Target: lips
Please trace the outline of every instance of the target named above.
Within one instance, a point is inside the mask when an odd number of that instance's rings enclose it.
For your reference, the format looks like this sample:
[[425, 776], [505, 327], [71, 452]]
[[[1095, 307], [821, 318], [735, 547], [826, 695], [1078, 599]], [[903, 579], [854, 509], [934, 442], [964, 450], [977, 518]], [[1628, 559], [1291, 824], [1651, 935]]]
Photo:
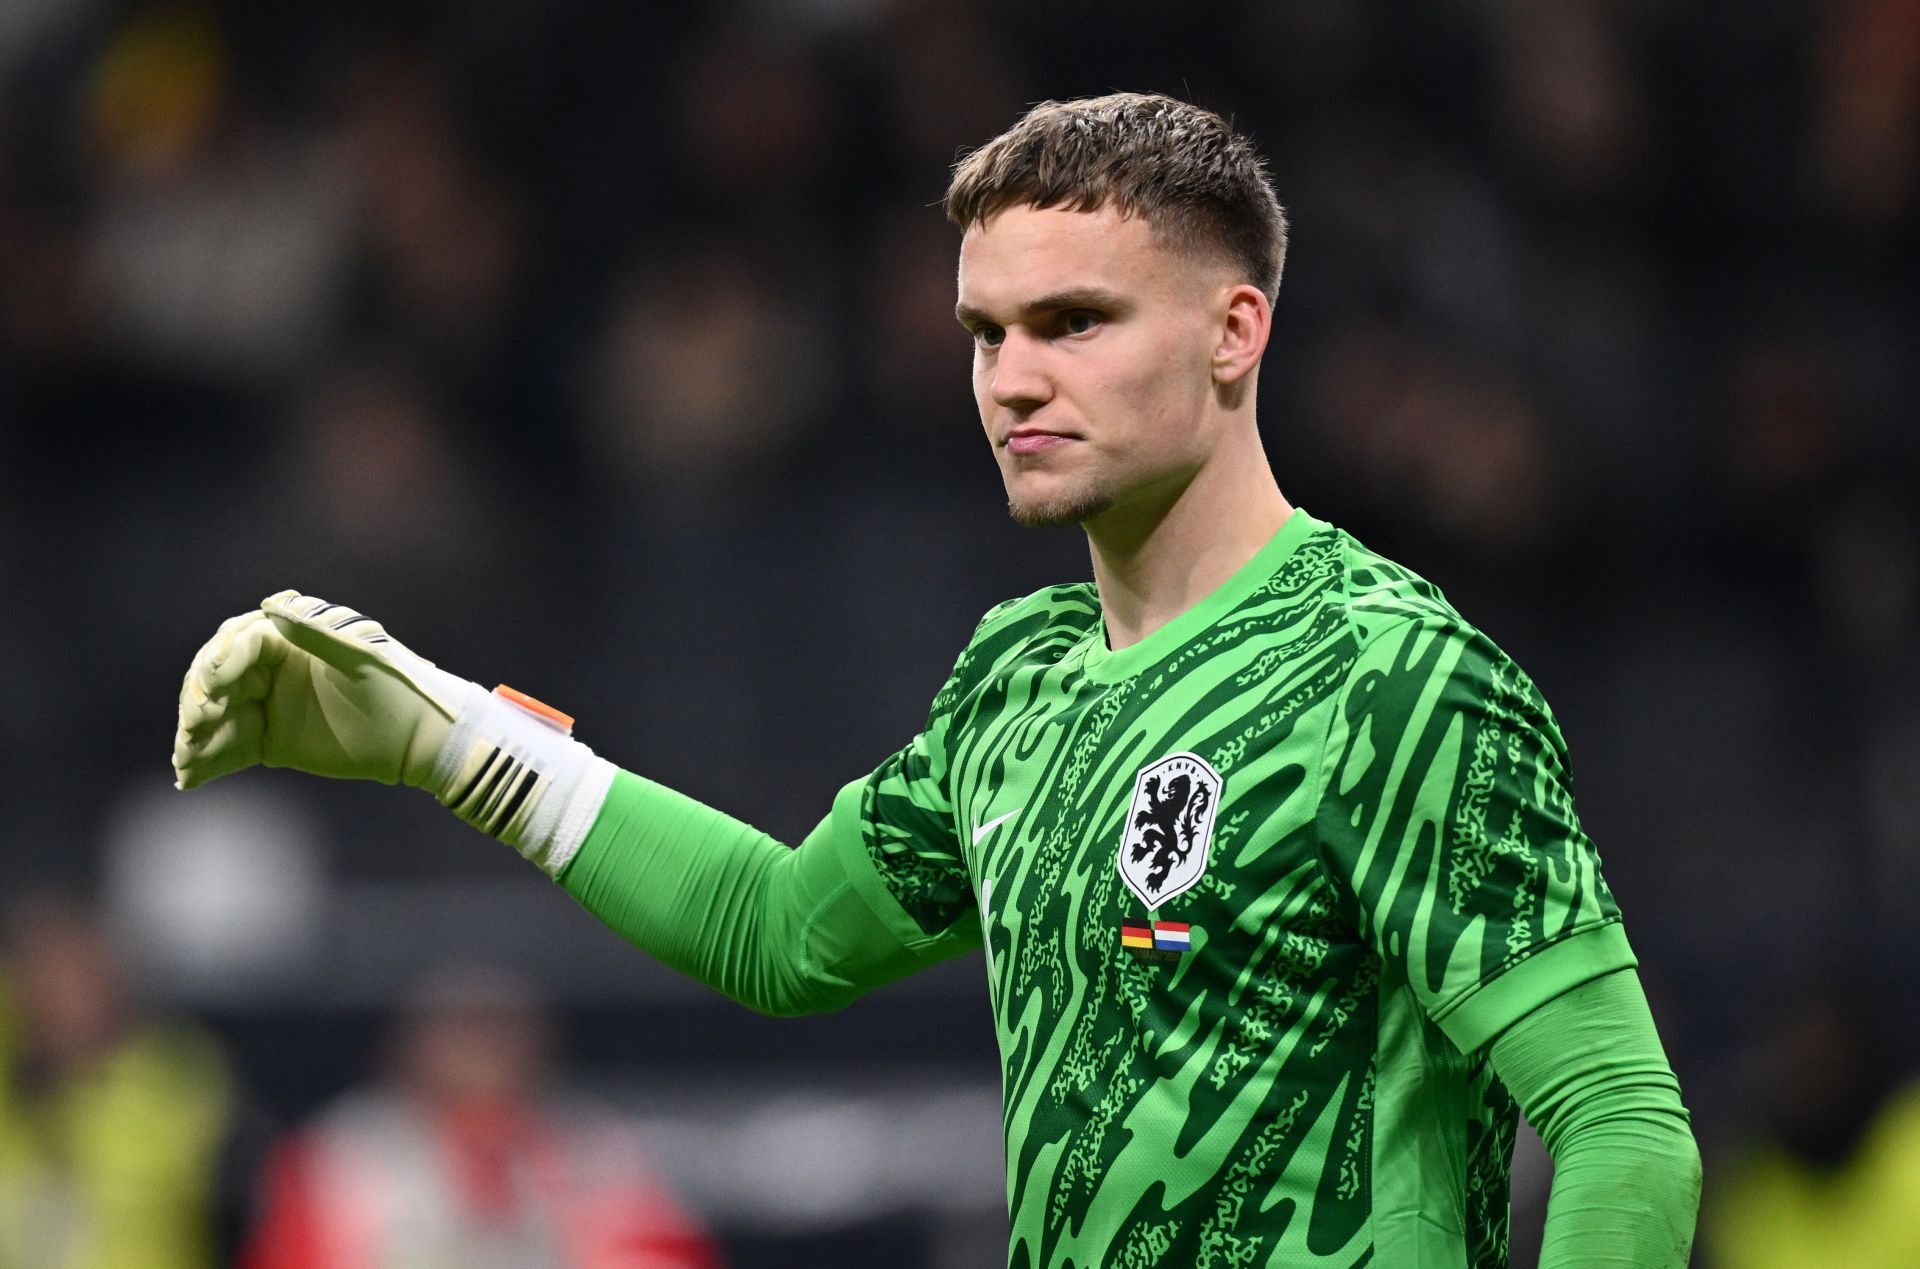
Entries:
[[1014, 455], [1028, 455], [1040, 453], [1067, 443], [1075, 438], [1068, 435], [1035, 428], [1019, 428], [1010, 434], [1005, 448]]

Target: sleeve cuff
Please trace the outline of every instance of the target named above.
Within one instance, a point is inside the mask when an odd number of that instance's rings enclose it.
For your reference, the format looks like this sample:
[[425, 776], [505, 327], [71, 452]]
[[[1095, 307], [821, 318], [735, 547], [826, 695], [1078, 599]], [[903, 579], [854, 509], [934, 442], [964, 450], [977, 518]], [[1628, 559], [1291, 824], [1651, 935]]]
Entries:
[[1472, 1052], [1488, 1044], [1510, 1025], [1544, 1003], [1576, 987], [1618, 970], [1638, 966], [1620, 921], [1610, 919], [1547, 944], [1497, 976], [1478, 985], [1434, 1014], [1434, 1020], [1462, 1052]]
[[542, 858], [536, 861], [550, 877], [557, 880], [585, 842], [609, 796], [619, 769], [607, 760], [594, 756], [578, 781], [568, 792]]
[[828, 834], [832, 840], [823, 844], [831, 847], [852, 888], [905, 948], [923, 952], [940, 941], [943, 935], [926, 933], [895, 897], [878, 871], [866, 847], [862, 817], [862, 808], [867, 780], [863, 778], [846, 784], [835, 797], [830, 813], [812, 835]]

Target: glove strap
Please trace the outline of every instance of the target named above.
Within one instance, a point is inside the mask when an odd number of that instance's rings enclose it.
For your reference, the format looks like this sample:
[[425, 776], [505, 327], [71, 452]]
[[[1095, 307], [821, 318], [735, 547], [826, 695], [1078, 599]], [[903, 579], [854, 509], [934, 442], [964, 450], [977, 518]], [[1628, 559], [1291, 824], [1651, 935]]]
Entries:
[[439, 754], [428, 787], [443, 804], [468, 823], [508, 844], [551, 876], [557, 876], [582, 844], [611, 786], [616, 768], [570, 735], [573, 718], [503, 684], [491, 693], [469, 682], [449, 735]]

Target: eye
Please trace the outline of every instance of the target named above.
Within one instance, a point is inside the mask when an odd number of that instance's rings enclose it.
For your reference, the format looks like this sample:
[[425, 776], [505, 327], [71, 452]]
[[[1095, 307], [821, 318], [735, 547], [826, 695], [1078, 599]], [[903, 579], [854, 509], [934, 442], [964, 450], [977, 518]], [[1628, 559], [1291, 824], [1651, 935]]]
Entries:
[[988, 325], [973, 327], [970, 333], [976, 345], [982, 348], [991, 348], [996, 347], [1003, 341], [1004, 333], [1002, 329], [996, 326]]
[[1061, 315], [1060, 327], [1065, 334], [1072, 336], [1089, 334], [1101, 324], [1101, 314], [1088, 310], [1072, 310]]

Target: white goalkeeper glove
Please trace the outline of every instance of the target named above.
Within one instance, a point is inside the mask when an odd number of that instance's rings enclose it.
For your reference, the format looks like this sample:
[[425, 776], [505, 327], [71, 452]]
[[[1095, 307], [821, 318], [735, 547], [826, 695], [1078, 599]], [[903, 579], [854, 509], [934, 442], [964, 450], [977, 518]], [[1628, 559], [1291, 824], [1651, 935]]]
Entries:
[[375, 780], [427, 789], [464, 820], [509, 843], [554, 875], [580, 845], [610, 785], [615, 769], [569, 736], [573, 719], [503, 685], [494, 692], [440, 669], [391, 637], [378, 622], [349, 608], [286, 590], [263, 601], [260, 609], [226, 621], [195, 657], [182, 683], [173, 758], [177, 788], [188, 789], [254, 765], [291, 768], [331, 777]]

